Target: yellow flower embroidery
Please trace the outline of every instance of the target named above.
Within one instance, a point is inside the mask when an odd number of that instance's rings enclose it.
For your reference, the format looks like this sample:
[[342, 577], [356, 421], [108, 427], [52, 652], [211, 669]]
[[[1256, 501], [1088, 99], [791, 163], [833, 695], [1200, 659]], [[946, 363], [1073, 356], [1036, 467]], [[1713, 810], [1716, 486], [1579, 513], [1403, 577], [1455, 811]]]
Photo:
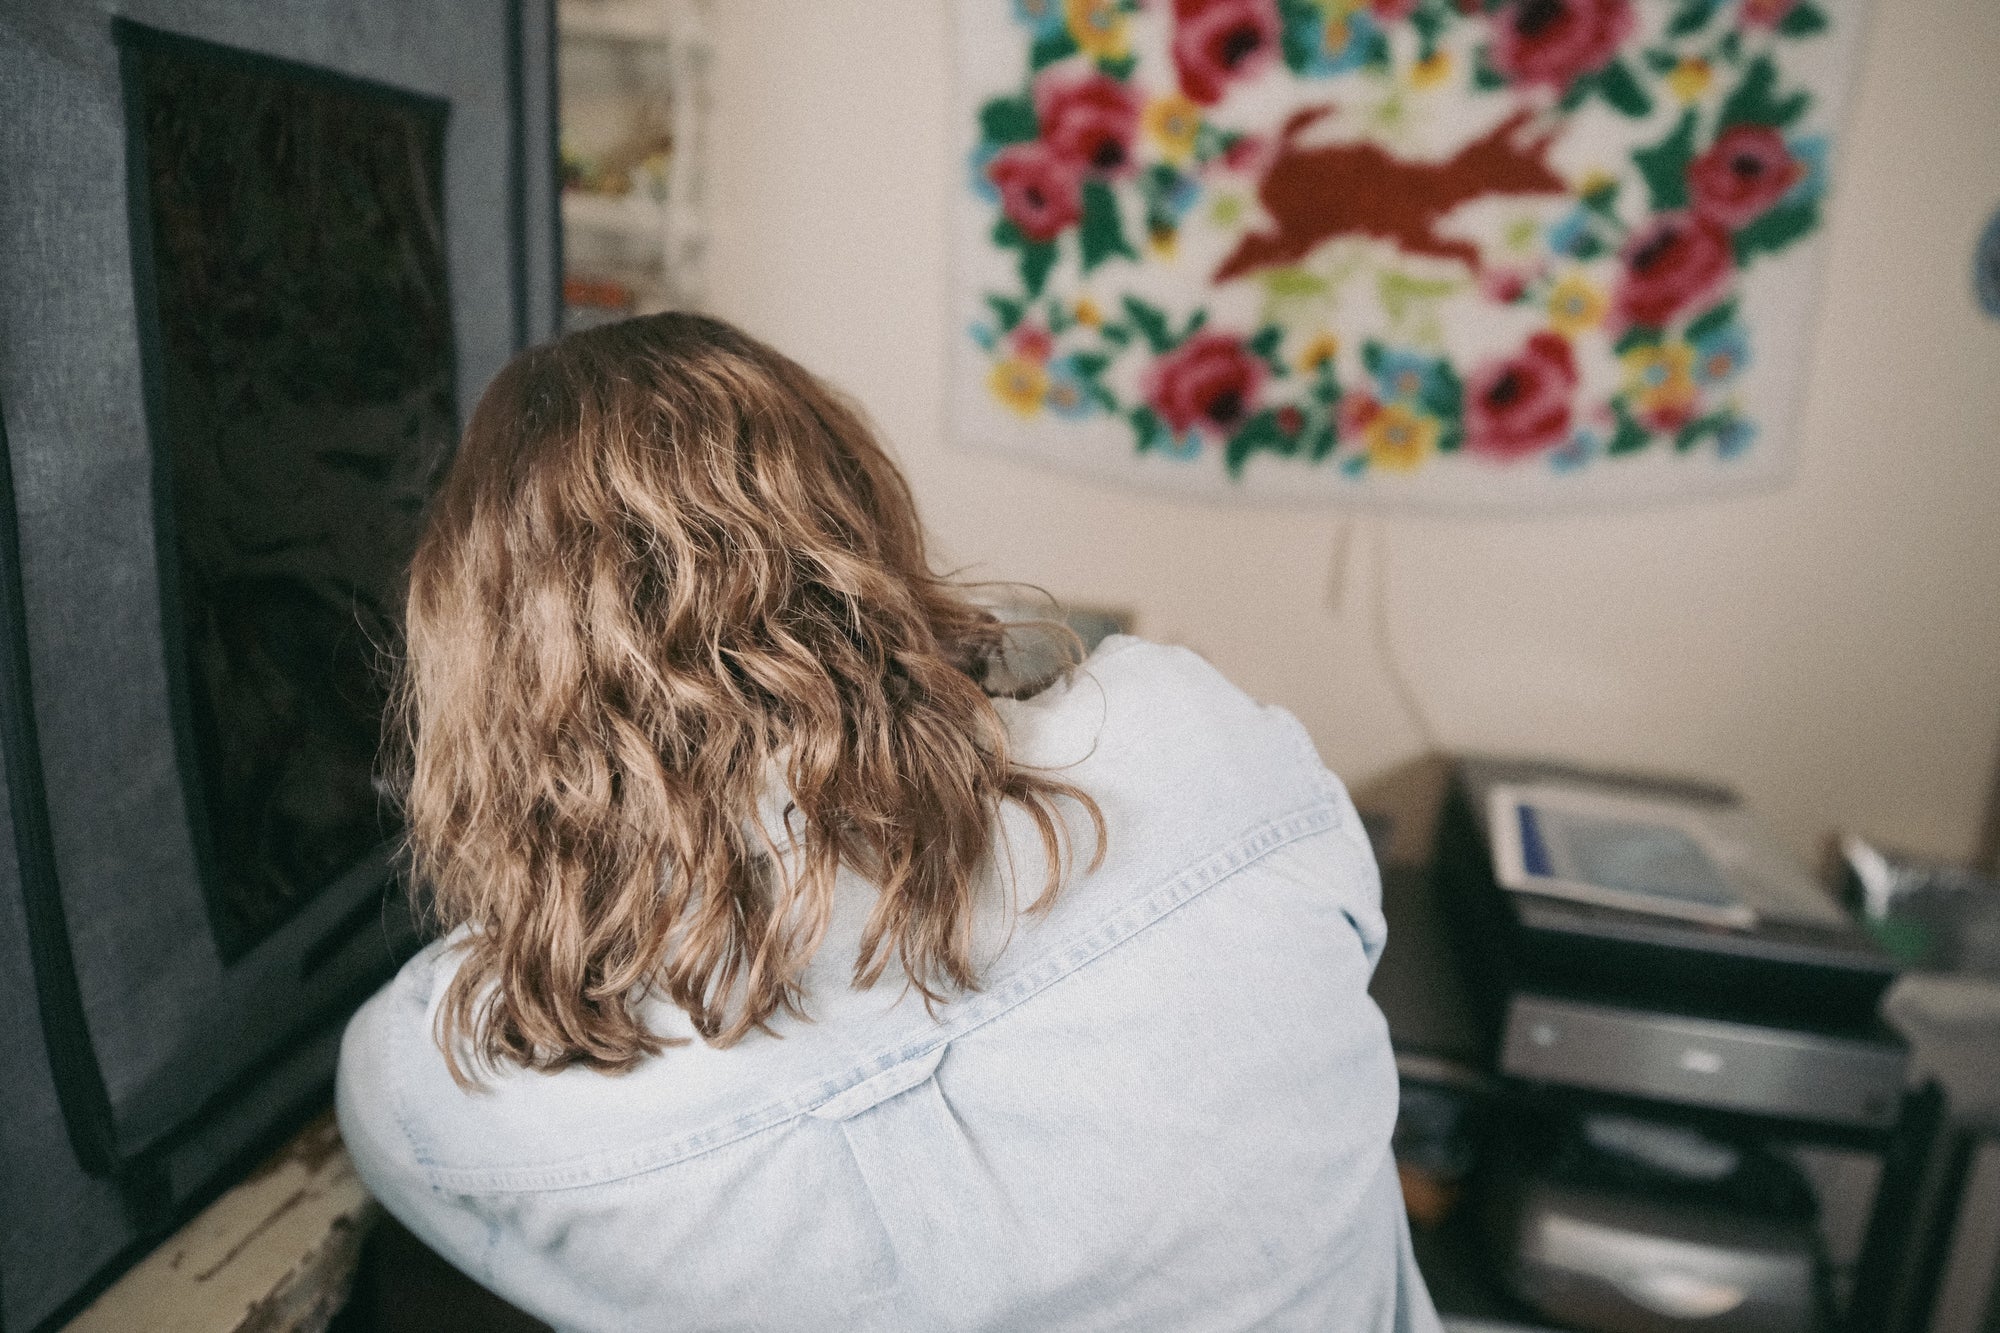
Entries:
[[1144, 129], [1167, 160], [1176, 165], [1185, 165], [1193, 157], [1201, 126], [1201, 107], [1179, 92], [1154, 99], [1146, 108], [1143, 115]]
[[1580, 274], [1571, 274], [1558, 282], [1548, 296], [1547, 309], [1552, 329], [1565, 337], [1574, 337], [1599, 325], [1608, 311], [1609, 302], [1605, 293]]
[[1330, 332], [1322, 331], [1312, 338], [1298, 354], [1297, 365], [1302, 372], [1312, 372], [1335, 359], [1339, 349], [1338, 339]]
[[1171, 227], [1163, 226], [1150, 229], [1148, 236], [1148, 247], [1155, 257], [1165, 260], [1170, 260], [1177, 254], [1178, 244], [1177, 230]]
[[1005, 407], [1023, 417], [1032, 417], [1039, 411], [1048, 389], [1048, 376], [1041, 366], [1020, 357], [1009, 357], [997, 362], [989, 375], [987, 383], [990, 391]]
[[1076, 302], [1073, 313], [1077, 323], [1086, 327], [1095, 328], [1100, 326], [1103, 318], [1101, 309], [1092, 299], [1086, 296]]
[[1618, 178], [1600, 169], [1592, 169], [1586, 173], [1576, 187], [1578, 195], [1586, 200], [1606, 194], [1618, 186]]
[[1693, 348], [1684, 342], [1677, 341], [1653, 346], [1642, 346], [1629, 351], [1622, 357], [1628, 388], [1640, 413], [1654, 413], [1686, 407], [1694, 401], [1697, 391], [1693, 375], [1695, 356]]
[[1078, 47], [1092, 59], [1122, 60], [1130, 53], [1126, 19], [1116, 0], [1064, 0], [1064, 13], [1068, 28]]
[[1428, 57], [1418, 61], [1411, 69], [1411, 85], [1419, 89], [1429, 89], [1445, 83], [1451, 75], [1451, 62], [1449, 54], [1442, 50], [1436, 50]]
[[1699, 100], [1709, 89], [1713, 81], [1713, 71], [1706, 61], [1698, 58], [1685, 58], [1666, 75], [1664, 81], [1672, 93], [1684, 104], [1690, 104]]
[[1413, 471], [1435, 450], [1441, 432], [1440, 423], [1434, 418], [1416, 412], [1399, 402], [1383, 406], [1364, 429], [1363, 438], [1372, 466], [1393, 471]]

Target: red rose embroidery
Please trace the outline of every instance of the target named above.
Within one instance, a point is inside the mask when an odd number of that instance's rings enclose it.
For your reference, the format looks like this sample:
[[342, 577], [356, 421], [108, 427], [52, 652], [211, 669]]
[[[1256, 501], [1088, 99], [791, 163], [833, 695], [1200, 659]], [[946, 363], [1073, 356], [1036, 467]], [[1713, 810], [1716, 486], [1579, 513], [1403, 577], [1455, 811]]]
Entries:
[[1639, 414], [1638, 419], [1649, 431], [1670, 433], [1677, 431], [1693, 419], [1696, 405], [1694, 400], [1677, 400], [1658, 404]]
[[1039, 141], [1011, 145], [992, 158], [986, 173], [1000, 191], [1003, 213], [1030, 241], [1050, 242], [1081, 218], [1081, 176], [1075, 165], [1057, 155]]
[[1393, 22], [1409, 17], [1417, 8], [1417, 0], [1371, 0], [1371, 9], [1376, 17], [1387, 22]]
[[1174, 0], [1174, 26], [1172, 54], [1182, 89], [1191, 100], [1208, 106], [1220, 101], [1229, 82], [1255, 75], [1276, 60], [1282, 37], [1282, 25], [1275, 0]]
[[1621, 326], [1661, 327], [1678, 314], [1714, 294], [1730, 275], [1733, 259], [1729, 235], [1719, 223], [1698, 213], [1663, 213], [1629, 239], [1620, 255], [1625, 266], [1614, 296], [1614, 315]]
[[1605, 67], [1633, 30], [1635, 20], [1630, 0], [1511, 0], [1494, 18], [1493, 66], [1515, 83], [1566, 88], [1577, 78]]
[[1796, 7], [1798, 0], [1745, 0], [1742, 12], [1742, 21], [1746, 26], [1774, 28]]
[[1695, 212], [1733, 230], [1744, 226], [1776, 204], [1805, 174], [1805, 165], [1793, 157], [1779, 131], [1763, 125], [1736, 125], [1723, 132], [1712, 146], [1689, 165], [1687, 177]]
[[1041, 139], [1054, 154], [1087, 171], [1113, 175], [1132, 167], [1131, 146], [1137, 130], [1141, 110], [1140, 95], [1121, 80], [1095, 71], [1081, 77], [1054, 72], [1044, 75], [1034, 86], [1034, 103]]
[[1360, 437], [1383, 410], [1381, 403], [1365, 392], [1358, 391], [1347, 394], [1341, 399], [1338, 410], [1338, 433], [1344, 439], [1354, 439]]
[[1229, 433], [1251, 413], [1264, 378], [1265, 368], [1237, 337], [1215, 332], [1202, 332], [1161, 357], [1152, 367], [1145, 386], [1146, 401], [1178, 437], [1195, 428], [1220, 435]]
[[1560, 443], [1569, 433], [1578, 375], [1569, 343], [1553, 333], [1541, 332], [1531, 337], [1523, 349], [1512, 357], [1488, 364], [1472, 376], [1467, 391], [1467, 447], [1474, 452], [1504, 461], [1520, 458]]
[[1017, 356], [1037, 364], [1045, 364], [1052, 354], [1054, 344], [1052, 335], [1048, 330], [1032, 323], [1024, 323], [1017, 327], [1009, 339], [1010, 346]]

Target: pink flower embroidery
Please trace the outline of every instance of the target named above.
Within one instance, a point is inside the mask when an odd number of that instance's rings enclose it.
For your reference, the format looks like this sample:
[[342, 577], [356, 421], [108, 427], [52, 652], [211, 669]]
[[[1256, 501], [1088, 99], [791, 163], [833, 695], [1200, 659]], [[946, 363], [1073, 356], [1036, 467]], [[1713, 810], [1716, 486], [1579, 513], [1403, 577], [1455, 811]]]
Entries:
[[1081, 176], [1076, 166], [1053, 152], [1041, 141], [1013, 144], [996, 155], [986, 169], [988, 176], [1000, 191], [1003, 213], [1031, 242], [1050, 242], [1081, 218]]
[[1145, 386], [1146, 400], [1177, 437], [1195, 429], [1224, 436], [1251, 414], [1266, 372], [1262, 364], [1238, 337], [1216, 332], [1202, 332], [1161, 357], [1152, 367]]
[[1282, 24], [1275, 0], [1174, 0], [1173, 57], [1183, 92], [1194, 101], [1209, 106], [1220, 101], [1229, 83], [1258, 74], [1276, 60], [1282, 38]]
[[1621, 255], [1625, 267], [1614, 296], [1615, 323], [1622, 327], [1658, 327], [1716, 293], [1732, 272], [1733, 256], [1729, 235], [1719, 223], [1698, 213], [1663, 213], [1628, 239]]
[[1493, 64], [1513, 82], [1564, 89], [1578, 78], [1607, 66], [1634, 28], [1635, 19], [1630, 0], [1511, 0], [1494, 18]]
[[1744, 226], [1770, 209], [1805, 175], [1805, 165], [1793, 157], [1779, 131], [1766, 126], [1742, 124], [1725, 130], [1711, 147], [1689, 165], [1687, 178], [1695, 212], [1733, 230]]
[[1517, 354], [1482, 367], [1468, 383], [1466, 405], [1467, 447], [1473, 452], [1504, 461], [1517, 459], [1558, 444], [1568, 435], [1572, 420], [1572, 401], [1579, 378], [1569, 343], [1553, 333], [1543, 332], [1533, 335]]
[[1080, 78], [1051, 70], [1036, 82], [1033, 97], [1041, 139], [1053, 153], [1087, 172], [1118, 174], [1132, 168], [1131, 147], [1141, 115], [1140, 95], [1124, 82], [1094, 70]]

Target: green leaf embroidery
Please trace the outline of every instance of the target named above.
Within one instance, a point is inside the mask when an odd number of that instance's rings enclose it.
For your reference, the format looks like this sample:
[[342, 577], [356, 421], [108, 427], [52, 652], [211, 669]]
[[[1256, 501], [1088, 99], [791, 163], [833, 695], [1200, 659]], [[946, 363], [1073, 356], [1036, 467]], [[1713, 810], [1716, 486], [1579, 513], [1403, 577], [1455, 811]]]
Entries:
[[1311, 434], [1308, 441], [1308, 458], [1314, 462], [1321, 462], [1332, 453], [1336, 445], [1336, 434], [1331, 421], [1320, 424]]
[[1564, 92], [1557, 102], [1557, 109], [1566, 114], [1575, 111], [1599, 85], [1599, 76], [1595, 74], [1586, 74], [1574, 80]]
[[1126, 295], [1123, 303], [1134, 327], [1139, 331], [1155, 354], [1161, 354], [1171, 349], [1174, 343], [1166, 317], [1160, 310], [1135, 297]]
[[1463, 386], [1455, 370], [1448, 361], [1440, 361], [1431, 375], [1427, 377], [1426, 385], [1420, 397], [1420, 403], [1426, 411], [1449, 424], [1457, 422], [1461, 418], [1463, 410]]
[[1367, 45], [1362, 55], [1362, 66], [1372, 70], [1385, 70], [1391, 65], [1391, 52], [1386, 33], [1377, 28], [1370, 31], [1366, 38]]
[[1111, 358], [1101, 353], [1085, 352], [1075, 352], [1068, 359], [1070, 364], [1078, 374], [1087, 380], [1093, 380], [1109, 366]]
[[1412, 25], [1420, 37], [1419, 60], [1429, 60], [1434, 54], [1445, 23], [1444, 17], [1439, 11], [1421, 7], [1411, 16]]
[[1601, 256], [1607, 248], [1603, 240], [1595, 232], [1586, 232], [1577, 238], [1570, 248], [1572, 255], [1577, 259], [1587, 261]]
[[1653, 211], [1662, 212], [1681, 208], [1688, 202], [1687, 169], [1694, 156], [1694, 139], [1697, 113], [1691, 109], [1684, 113], [1674, 130], [1658, 144], [1633, 151], [1632, 157], [1647, 185]]
[[1802, 200], [1789, 204], [1781, 204], [1736, 232], [1733, 238], [1734, 255], [1738, 266], [1746, 266], [1756, 255], [1780, 251], [1815, 230], [1820, 223], [1817, 201]]
[[1312, 390], [1313, 400], [1330, 412], [1338, 405], [1344, 394], [1331, 365], [1327, 364], [1320, 368]]
[[1662, 48], [1649, 48], [1643, 52], [1643, 58], [1647, 66], [1657, 74], [1665, 74], [1676, 68], [1681, 60], [1673, 51]]
[[1225, 452], [1225, 463], [1231, 476], [1239, 478], [1248, 457], [1261, 450], [1288, 456], [1296, 453], [1302, 442], [1298, 437], [1286, 435], [1278, 426], [1274, 411], [1267, 409], [1250, 418], [1228, 441]]
[[1618, 424], [1616, 432], [1606, 448], [1607, 455], [1619, 455], [1635, 452], [1644, 448], [1651, 442], [1651, 436], [1631, 415], [1623, 398], [1613, 399], [1613, 406]]
[[1206, 307], [1196, 309], [1189, 317], [1180, 336], [1176, 341], [1185, 341], [1205, 326], [1208, 319], [1209, 313]]
[[1033, 140], [1039, 135], [1039, 125], [1031, 103], [1025, 96], [995, 98], [985, 103], [980, 112], [980, 124], [985, 141], [997, 145]]
[[1362, 359], [1364, 367], [1371, 376], [1379, 376], [1382, 372], [1382, 364], [1386, 352], [1378, 341], [1371, 339], [1364, 342], [1362, 350]]
[[1020, 258], [1020, 272], [1024, 288], [1030, 298], [1038, 297], [1042, 291], [1049, 273], [1057, 259], [1057, 245], [1053, 242], [1028, 242], [1023, 245]]
[[1698, 341], [1729, 326], [1736, 317], [1738, 306], [1736, 300], [1728, 300], [1692, 321], [1686, 329], [1685, 337], [1690, 341]]
[[1282, 54], [1287, 67], [1295, 74], [1302, 73], [1317, 53], [1314, 36], [1326, 23], [1325, 15], [1307, 0], [1280, 0], [1279, 7], [1282, 26]]
[[1718, 7], [1717, 0], [1685, 0], [1667, 25], [1666, 34], [1669, 38], [1685, 37], [1697, 32], [1707, 25]]
[[1463, 425], [1456, 419], [1447, 424], [1440, 436], [1437, 446], [1440, 453], [1455, 453], [1463, 447], [1465, 436]]
[[1472, 77], [1474, 87], [1483, 91], [1493, 91], [1507, 86], [1507, 79], [1492, 65], [1489, 47], [1481, 46], [1475, 54]]
[[1166, 434], [1163, 423], [1149, 407], [1139, 406], [1132, 409], [1127, 418], [1135, 433], [1138, 452], [1144, 453], [1158, 445]]
[[1625, 116], [1636, 118], [1648, 115], [1652, 109], [1652, 99], [1623, 60], [1615, 60], [1598, 73], [1596, 87], [1606, 101]]
[[1125, 237], [1115, 195], [1108, 184], [1100, 180], [1091, 180], [1083, 186], [1083, 212], [1081, 228], [1082, 269], [1087, 274], [1110, 257], [1119, 256], [1136, 260], [1138, 256]]
[[1048, 65], [1077, 53], [1079, 49], [1071, 33], [1066, 27], [1036, 40], [1030, 54], [1030, 70], [1038, 71]]
[[1776, 31], [1782, 36], [1790, 38], [1804, 37], [1822, 32], [1829, 26], [1826, 16], [1811, 0], [1805, 0], [1785, 15], [1776, 26]]
[[1128, 80], [1136, 67], [1136, 57], [1128, 55], [1122, 58], [1100, 58], [1097, 62], [1097, 66], [1100, 71], [1119, 80]]
[[1622, 356], [1633, 350], [1644, 347], [1654, 347], [1662, 344], [1663, 336], [1661, 329], [1645, 326], [1634, 326], [1626, 331], [1614, 344], [1613, 350], [1616, 355]]
[[1264, 361], [1275, 377], [1283, 378], [1289, 375], [1289, 368], [1277, 354], [1283, 337], [1283, 329], [1276, 325], [1265, 325], [1248, 342], [1249, 349]]
[[1623, 184], [1614, 178], [1593, 185], [1583, 196], [1583, 202], [1588, 209], [1608, 219], [1617, 220], [1616, 206]]
[[1677, 452], [1684, 452], [1693, 448], [1699, 441], [1708, 436], [1720, 434], [1734, 419], [1731, 413], [1723, 411], [1709, 414], [1694, 420], [1681, 427], [1675, 434], [1674, 445]]
[[1010, 332], [1019, 322], [1025, 310], [1025, 303], [989, 293], [984, 299], [996, 315], [1001, 333]]
[[1131, 336], [1131, 331], [1121, 324], [1105, 324], [1099, 330], [1100, 336], [1107, 342], [1117, 347], [1123, 347], [1129, 344]]
[[1787, 127], [1804, 114], [1811, 104], [1811, 94], [1803, 89], [1781, 98], [1775, 95], [1778, 75], [1776, 67], [1768, 55], [1759, 55], [1749, 66], [1742, 81], [1726, 100], [1721, 109], [1718, 132], [1739, 124], [1765, 125], [1780, 128]]

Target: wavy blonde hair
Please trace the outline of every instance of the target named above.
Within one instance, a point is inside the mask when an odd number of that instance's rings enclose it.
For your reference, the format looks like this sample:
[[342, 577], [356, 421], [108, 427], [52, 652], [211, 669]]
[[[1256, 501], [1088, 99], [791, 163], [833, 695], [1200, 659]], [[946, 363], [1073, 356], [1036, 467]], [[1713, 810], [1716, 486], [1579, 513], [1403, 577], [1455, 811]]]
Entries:
[[[411, 567], [405, 650], [391, 711], [410, 868], [439, 929], [470, 925], [436, 1032], [455, 1077], [471, 1082], [456, 1052], [465, 1041], [478, 1064], [625, 1069], [667, 1045], [644, 1024], [640, 1003], [664, 993], [708, 1042], [724, 1046], [802, 1006], [801, 976], [827, 931], [837, 867], [848, 865], [877, 887], [852, 979], [872, 986], [894, 959], [927, 1002], [977, 986], [971, 931], [976, 885], [994, 850], [1001, 804], [1017, 802], [1037, 827], [1049, 874], [1030, 911], [1053, 900], [1073, 848], [1059, 806], [1070, 800], [1089, 816], [1101, 858], [1105, 824], [1096, 802], [1073, 785], [1011, 761], [1006, 730], [981, 683], [1002, 648], [1001, 624], [930, 568], [909, 487], [853, 408], [790, 359], [718, 320], [673, 313], [602, 326], [523, 353], [484, 393], [436, 499]], [[781, 860], [756, 815], [778, 774], [797, 853]]]

